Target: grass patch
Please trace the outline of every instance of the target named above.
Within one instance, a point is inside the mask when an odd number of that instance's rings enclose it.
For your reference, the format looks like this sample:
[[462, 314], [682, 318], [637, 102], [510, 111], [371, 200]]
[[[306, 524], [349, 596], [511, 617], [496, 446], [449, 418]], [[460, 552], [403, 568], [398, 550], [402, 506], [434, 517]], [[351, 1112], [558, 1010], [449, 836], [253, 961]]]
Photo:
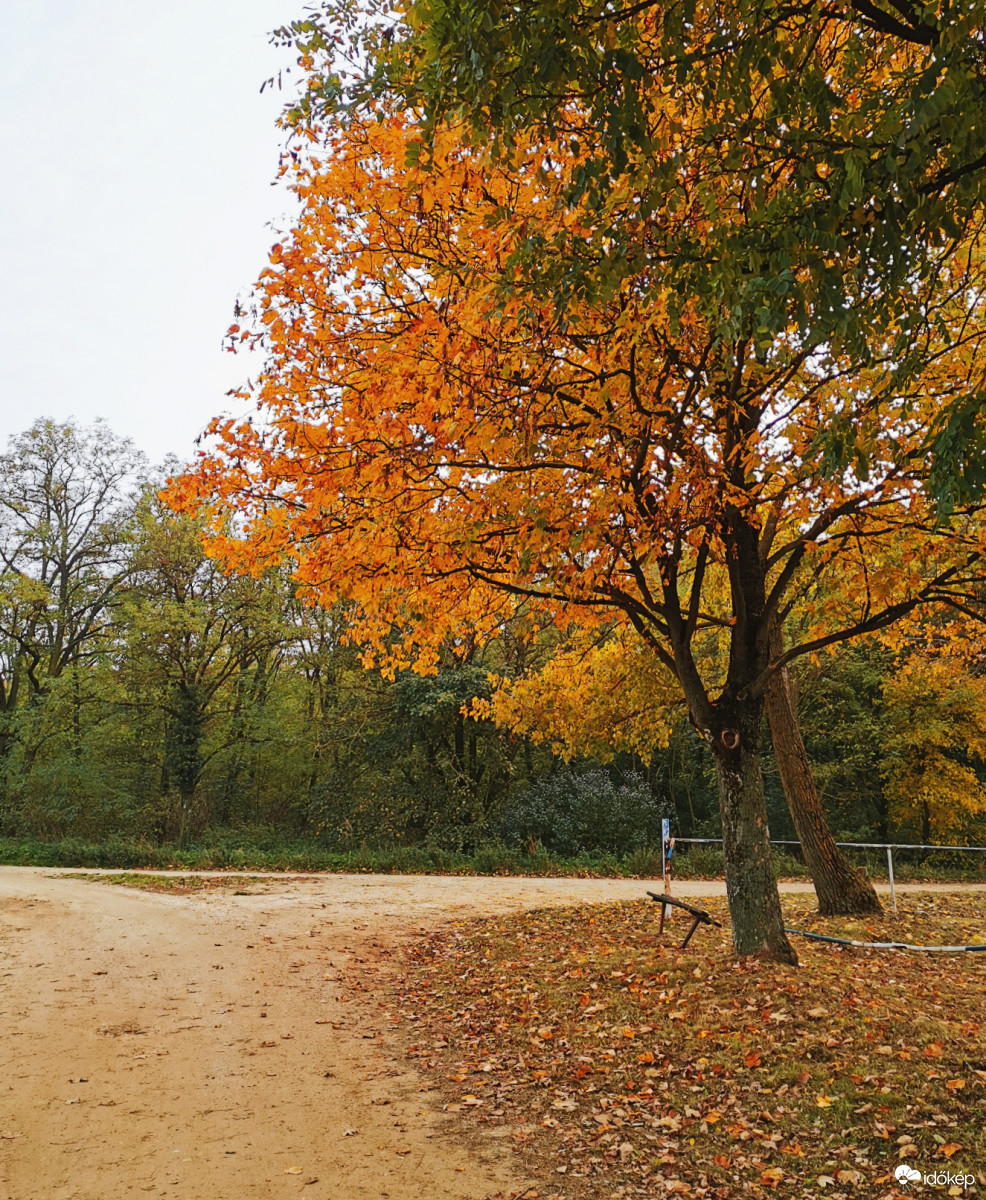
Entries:
[[[687, 926], [681, 916], [658, 938], [656, 904], [635, 902], [559, 910], [459, 924], [419, 944], [401, 988], [399, 1009], [412, 1030], [411, 1056], [436, 1079], [456, 1120], [500, 1127], [541, 1181], [540, 1194], [579, 1198], [681, 1195], [718, 1197], [787, 1195], [807, 1198], [897, 1195], [893, 1171], [901, 1161], [925, 1173], [973, 1174], [986, 1183], [986, 954], [928, 955], [834, 947], [796, 938], [800, 969], [736, 959], [725, 931], [702, 926], [685, 952], [676, 949]], [[805, 899], [785, 898], [785, 920], [800, 929], [861, 940], [964, 944], [986, 933], [984, 898], [978, 895], [906, 896], [897, 917], [858, 920], [819, 918]], [[712, 914], [725, 921], [725, 902], [708, 901]]]
[[233, 891], [236, 895], [268, 890], [272, 882], [268, 877], [244, 875], [205, 876], [195, 875], [184, 876], [125, 873], [112, 874], [77, 872], [64, 877], [152, 892], [180, 895], [211, 891]]

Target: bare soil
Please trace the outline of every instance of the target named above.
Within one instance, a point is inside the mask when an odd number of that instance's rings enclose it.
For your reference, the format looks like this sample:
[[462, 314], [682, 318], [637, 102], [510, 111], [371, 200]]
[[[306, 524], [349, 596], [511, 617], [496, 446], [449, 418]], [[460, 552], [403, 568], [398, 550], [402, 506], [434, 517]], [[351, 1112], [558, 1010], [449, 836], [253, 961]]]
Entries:
[[[107, 885], [40, 868], [0, 867], [0, 1199], [5, 1200], [106, 1200], [141, 1195], [189, 1200], [258, 1200], [281, 1196], [331, 1200], [474, 1200], [522, 1193], [530, 1184], [514, 1156], [491, 1136], [463, 1140], [423, 1076], [409, 1064], [388, 1001], [389, 958], [402, 943], [454, 917], [634, 897], [659, 886], [640, 881], [455, 877], [326, 876], [243, 880], [244, 893], [225, 886], [157, 893]], [[675, 886], [681, 896], [722, 894], [721, 884], [692, 881]]]

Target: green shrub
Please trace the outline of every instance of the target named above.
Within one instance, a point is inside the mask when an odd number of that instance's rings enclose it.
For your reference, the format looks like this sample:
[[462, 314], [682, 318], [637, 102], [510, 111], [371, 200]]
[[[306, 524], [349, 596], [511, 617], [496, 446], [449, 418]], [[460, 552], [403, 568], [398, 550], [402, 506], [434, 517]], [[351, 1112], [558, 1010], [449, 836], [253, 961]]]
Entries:
[[811, 872], [806, 864], [783, 850], [772, 849], [772, 859], [775, 875], [779, 878], [810, 878]]
[[683, 877], [706, 878], [718, 878], [724, 875], [724, 857], [720, 845], [690, 845], [680, 851], [676, 849], [672, 859], [672, 872]]
[[659, 846], [642, 846], [631, 852], [626, 861], [626, 869], [630, 875], [650, 879], [659, 879], [663, 877], [663, 867], [661, 850]]
[[515, 800], [500, 823], [499, 832], [508, 845], [526, 848], [539, 845], [549, 852], [567, 856], [576, 856], [589, 850], [625, 855], [644, 847], [659, 844], [662, 808], [643, 779], [632, 772], [622, 784], [615, 783], [605, 771], [596, 770], [582, 773], [567, 771], [537, 782]]

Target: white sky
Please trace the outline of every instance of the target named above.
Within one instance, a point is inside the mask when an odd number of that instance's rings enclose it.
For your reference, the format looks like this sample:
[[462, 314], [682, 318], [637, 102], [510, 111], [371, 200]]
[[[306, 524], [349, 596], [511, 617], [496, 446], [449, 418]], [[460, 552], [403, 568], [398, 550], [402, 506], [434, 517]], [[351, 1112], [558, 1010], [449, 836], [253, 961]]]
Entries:
[[245, 356], [224, 354], [220, 344], [238, 294], [247, 293], [276, 237], [267, 224], [281, 223], [294, 202], [286, 191], [273, 187], [282, 135], [274, 123], [289, 90], [258, 90], [265, 78], [293, 63], [293, 54], [270, 46], [268, 31], [304, 14], [305, 0], [169, 0], [154, 4], [120, 0], [3, 0], [2, 32], [8, 48], [0, 86], [0, 445], [41, 416], [86, 422], [104, 416], [117, 434], [130, 437], [156, 462], [170, 451], [188, 459], [197, 433], [230, 403], [225, 393], [259, 365]]

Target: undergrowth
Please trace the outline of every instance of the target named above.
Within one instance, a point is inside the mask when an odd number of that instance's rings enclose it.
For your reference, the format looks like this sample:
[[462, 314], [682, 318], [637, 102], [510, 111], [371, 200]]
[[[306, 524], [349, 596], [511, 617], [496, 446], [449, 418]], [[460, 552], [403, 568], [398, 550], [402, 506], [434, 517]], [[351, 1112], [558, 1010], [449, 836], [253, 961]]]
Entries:
[[[314, 841], [238, 837], [235, 833], [184, 846], [116, 836], [97, 843], [74, 838], [55, 841], [7, 837], [0, 838], [0, 863], [8, 865], [121, 869], [221, 870], [405, 874], [500, 875], [661, 879], [661, 849], [643, 846], [623, 856], [605, 852], [584, 852], [571, 858], [551, 853], [538, 846], [528, 852], [490, 841], [469, 854], [436, 847], [399, 845], [379, 847], [362, 846], [343, 850], [325, 847]], [[986, 879], [986, 855], [969, 855], [966, 863], [895, 865], [898, 879]], [[722, 850], [702, 846], [673, 857], [673, 878], [723, 878]], [[806, 866], [784, 851], [774, 850], [774, 864], [778, 878], [810, 879]], [[872, 877], [883, 878], [878, 868]]]

